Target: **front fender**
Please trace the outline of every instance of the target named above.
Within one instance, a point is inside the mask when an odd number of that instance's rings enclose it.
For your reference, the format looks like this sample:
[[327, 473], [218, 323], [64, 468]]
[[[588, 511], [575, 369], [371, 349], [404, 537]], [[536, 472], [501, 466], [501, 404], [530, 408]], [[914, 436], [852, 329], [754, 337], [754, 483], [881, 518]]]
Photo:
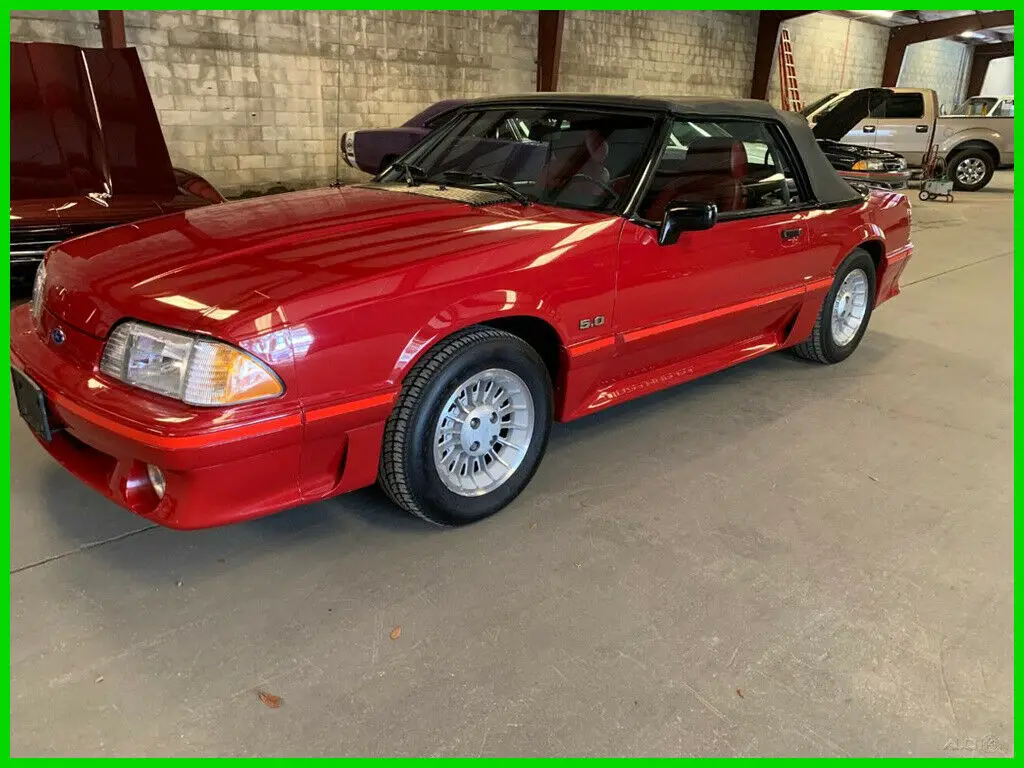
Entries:
[[388, 378], [388, 384], [395, 385], [400, 383], [408, 372], [425, 353], [443, 339], [467, 327], [511, 317], [528, 317], [543, 321], [553, 328], [558, 335], [561, 344], [565, 346], [570, 335], [566, 322], [540, 297], [520, 290], [506, 289], [493, 289], [467, 296], [449, 305], [432, 316], [416, 330], [398, 357]]

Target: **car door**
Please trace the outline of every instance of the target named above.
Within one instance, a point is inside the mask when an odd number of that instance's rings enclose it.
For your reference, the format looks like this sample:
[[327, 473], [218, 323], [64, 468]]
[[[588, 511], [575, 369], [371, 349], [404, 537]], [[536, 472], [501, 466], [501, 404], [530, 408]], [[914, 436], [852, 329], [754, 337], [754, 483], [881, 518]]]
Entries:
[[[620, 342], [618, 375], [623, 376], [719, 352], [740, 360], [746, 347], [752, 354], [780, 341], [802, 304], [805, 279], [815, 274], [816, 248], [809, 188], [779, 125], [753, 120], [680, 120], [675, 121], [668, 141], [639, 204], [636, 216], [625, 224], [620, 240], [619, 269], [614, 326]], [[658, 225], [668, 205], [714, 203], [719, 209], [717, 224], [705, 231], [685, 232], [673, 245], [658, 245]]]
[[923, 92], [907, 91], [896, 91], [875, 111], [879, 113], [874, 123], [875, 148], [892, 152], [905, 156], [909, 165], [916, 166], [921, 165], [930, 145], [934, 116], [927, 113], [926, 102]]

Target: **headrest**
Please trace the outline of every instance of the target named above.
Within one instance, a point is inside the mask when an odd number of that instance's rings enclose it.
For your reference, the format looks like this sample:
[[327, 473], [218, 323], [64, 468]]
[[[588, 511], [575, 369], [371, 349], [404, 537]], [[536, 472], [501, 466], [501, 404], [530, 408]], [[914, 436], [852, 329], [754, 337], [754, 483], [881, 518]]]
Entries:
[[747, 155], [743, 143], [727, 137], [702, 137], [693, 140], [688, 147], [685, 162], [685, 172], [690, 173], [707, 173], [728, 175], [734, 178], [742, 178], [746, 176]]
[[590, 130], [585, 136], [585, 144], [592, 160], [603, 164], [609, 155], [609, 148], [607, 143], [601, 134], [595, 130]]

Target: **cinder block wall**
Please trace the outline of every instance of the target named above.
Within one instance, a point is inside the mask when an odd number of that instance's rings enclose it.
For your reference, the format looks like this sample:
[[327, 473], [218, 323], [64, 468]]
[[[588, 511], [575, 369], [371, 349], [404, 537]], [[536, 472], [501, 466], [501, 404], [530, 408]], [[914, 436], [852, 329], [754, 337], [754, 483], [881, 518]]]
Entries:
[[725, 97], [748, 97], [750, 87], [758, 21], [758, 12], [708, 11], [566, 11], [558, 90], [666, 96], [693, 95], [719, 95]]
[[[847, 89], [880, 85], [888, 37], [888, 28], [829, 14], [816, 13], [785, 21], [782, 26], [790, 35], [801, 98], [806, 105], [830, 93]], [[769, 82], [768, 99], [778, 107], [781, 101], [777, 61]]]
[[[174, 163], [201, 172], [228, 195], [283, 184], [292, 188], [324, 184], [336, 178], [366, 178], [339, 160], [338, 137], [346, 128], [396, 126], [436, 100], [535, 90], [537, 12], [363, 11], [125, 11], [127, 44], [138, 49]], [[100, 46], [95, 12], [13, 11], [11, 17], [11, 38]]]
[[940, 105], [954, 106], [962, 101], [969, 73], [972, 56], [971, 47], [953, 40], [941, 39], [911, 45], [907, 48], [897, 86], [929, 88], [937, 92]]
[[[394, 126], [439, 99], [534, 91], [536, 73], [537, 12], [491, 11], [125, 11], [127, 42], [138, 49], [175, 164], [203, 173], [227, 194], [265, 190], [281, 184], [294, 188], [363, 177], [340, 161], [338, 138], [346, 128]], [[715, 95], [744, 98], [749, 92], [758, 17], [756, 12], [710, 11], [567, 11], [558, 90], [663, 95]], [[789, 21], [802, 97], [806, 103], [832, 91], [880, 84], [887, 28], [819, 13]], [[910, 46], [902, 83], [938, 89], [943, 101], [955, 101], [966, 76], [964, 45], [947, 41]], [[101, 43], [94, 11], [11, 11], [12, 40], [61, 42], [94, 47]], [[779, 103], [777, 72], [772, 75], [768, 97]]]

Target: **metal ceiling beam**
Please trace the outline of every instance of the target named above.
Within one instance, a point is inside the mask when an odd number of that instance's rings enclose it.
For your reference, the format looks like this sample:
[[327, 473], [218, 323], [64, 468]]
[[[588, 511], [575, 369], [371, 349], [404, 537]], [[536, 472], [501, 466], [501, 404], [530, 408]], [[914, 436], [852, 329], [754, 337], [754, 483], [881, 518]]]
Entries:
[[102, 48], [127, 48], [123, 11], [106, 11], [100, 10], [98, 13], [102, 44]]
[[970, 31], [976, 31], [996, 27], [1013, 25], [1013, 11], [993, 11], [894, 27], [890, 29], [889, 40], [883, 70], [882, 87], [894, 87], [897, 83], [907, 46], [911, 44], [947, 37]]
[[809, 10], [807, 11], [762, 11], [759, 16], [759, 21], [751, 84], [750, 98], [762, 100], [766, 99], [771, 70], [775, 57], [779, 33], [782, 21], [816, 12]]
[[538, 92], [550, 92], [557, 91], [565, 11], [548, 11], [540, 10], [538, 14], [537, 80], [536, 88]]

